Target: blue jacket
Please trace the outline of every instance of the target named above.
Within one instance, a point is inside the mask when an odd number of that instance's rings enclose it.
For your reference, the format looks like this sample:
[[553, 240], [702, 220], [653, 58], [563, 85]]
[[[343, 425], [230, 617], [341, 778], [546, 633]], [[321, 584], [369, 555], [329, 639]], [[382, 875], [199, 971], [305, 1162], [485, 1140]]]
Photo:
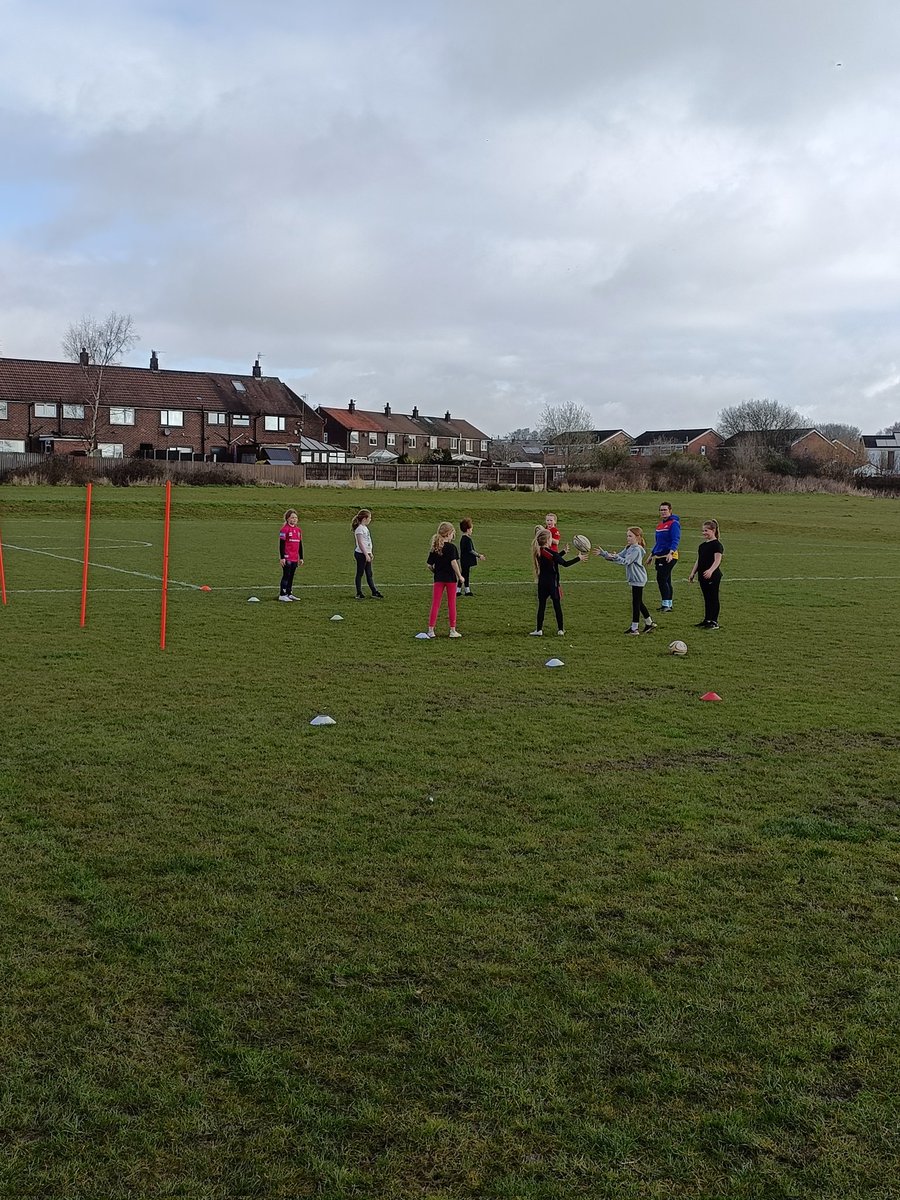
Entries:
[[655, 541], [651, 553], [655, 556], [664, 556], [671, 552], [677, 551], [681, 537], [680, 519], [678, 515], [673, 514], [665, 521], [661, 521], [657, 526], [655, 532]]

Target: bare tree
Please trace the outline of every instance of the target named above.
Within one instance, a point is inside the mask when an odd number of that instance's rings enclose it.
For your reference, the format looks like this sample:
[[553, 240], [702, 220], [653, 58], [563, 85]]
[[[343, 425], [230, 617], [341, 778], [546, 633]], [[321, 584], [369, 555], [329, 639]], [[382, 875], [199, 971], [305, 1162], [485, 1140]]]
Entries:
[[769, 448], [778, 448], [783, 442], [785, 433], [802, 425], [802, 417], [793, 409], [769, 399], [752, 399], [741, 404], [723, 409], [718, 416], [717, 431], [725, 438], [741, 433], [752, 433], [756, 442]]
[[540, 432], [542, 442], [553, 445], [566, 467], [588, 454], [589, 436], [593, 419], [588, 409], [572, 400], [556, 406], [548, 405], [542, 410]]
[[818, 431], [831, 441], [839, 441], [851, 449], [855, 449], [862, 437], [861, 431], [857, 426], [836, 422], [832, 422], [817, 426]]
[[68, 327], [62, 342], [62, 349], [66, 357], [81, 364], [82, 368], [86, 416], [82, 435], [87, 451], [95, 454], [97, 450], [97, 431], [106, 368], [118, 361], [125, 352], [133, 347], [139, 339], [134, 329], [132, 316], [111, 311], [102, 321], [87, 315]]
[[886, 427], [878, 431], [880, 435], [890, 435], [897, 432], [900, 432], [900, 421], [896, 421]]

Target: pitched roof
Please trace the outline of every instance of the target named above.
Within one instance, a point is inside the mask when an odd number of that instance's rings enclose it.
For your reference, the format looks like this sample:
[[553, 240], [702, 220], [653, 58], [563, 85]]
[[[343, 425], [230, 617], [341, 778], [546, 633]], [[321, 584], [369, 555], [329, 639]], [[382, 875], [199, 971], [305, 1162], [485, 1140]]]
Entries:
[[900, 431], [896, 431], [890, 434], [862, 435], [862, 442], [867, 449], [895, 449], [900, 447]]
[[600, 444], [620, 434], [630, 437], [623, 429], [611, 429], [609, 430], [584, 430], [558, 433], [551, 441], [551, 445], [558, 438], [564, 438], [566, 442], [573, 444]]
[[687, 444], [707, 433], [714, 433], [719, 436], [713, 428], [705, 428], [646, 431], [633, 439], [632, 446], [652, 445], [657, 442], [665, 444]]
[[382, 432], [382, 426], [374, 420], [374, 415], [358, 409], [352, 412], [345, 408], [328, 408], [320, 406], [318, 410], [321, 415], [330, 419], [350, 431], [373, 432]]
[[[104, 369], [103, 402], [135, 407], [194, 409], [291, 416], [297, 418], [304, 410], [303, 401], [278, 378], [194, 371], [163, 370], [114, 365]], [[83, 396], [90, 369], [76, 363], [0, 358], [0, 397], [25, 401], [67, 401]]]

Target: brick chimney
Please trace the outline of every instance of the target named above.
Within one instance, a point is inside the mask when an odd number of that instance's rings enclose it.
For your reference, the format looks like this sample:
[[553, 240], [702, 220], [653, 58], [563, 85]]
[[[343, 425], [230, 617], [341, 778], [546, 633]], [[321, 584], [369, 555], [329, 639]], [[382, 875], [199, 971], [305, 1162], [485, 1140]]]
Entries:
[[445, 413], [444, 421], [448, 422], [451, 420], [451, 414], [449, 410]]
[[150, 358], [149, 367], [150, 371], [159, 371], [159, 362], [156, 350], [151, 350], [151, 354]]
[[391, 407], [388, 402], [384, 407], [384, 414], [387, 418], [391, 416]]
[[261, 368], [259, 358], [257, 357], [253, 365], [252, 372], [252, 377], [257, 379], [261, 379]]
[[79, 364], [83, 367], [88, 366], [90, 361], [88, 352], [84, 346], [82, 345], [79, 356]]
[[412, 419], [417, 420], [419, 417], [419, 411], [417, 406], [414, 406], [412, 410]]
[[351, 413], [355, 413], [356, 409], [355, 400], [351, 398], [348, 404], [348, 411]]

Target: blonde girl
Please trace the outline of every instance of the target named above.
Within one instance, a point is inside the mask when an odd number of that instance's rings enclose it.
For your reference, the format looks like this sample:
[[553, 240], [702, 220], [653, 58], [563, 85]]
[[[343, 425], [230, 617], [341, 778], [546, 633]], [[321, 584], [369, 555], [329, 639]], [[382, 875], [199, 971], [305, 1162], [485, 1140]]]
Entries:
[[354, 555], [356, 563], [356, 573], [355, 584], [357, 600], [364, 600], [364, 596], [361, 585], [364, 573], [373, 598], [384, 598], [374, 583], [372, 568], [373, 544], [369, 527], [372, 517], [371, 510], [361, 508], [350, 524], [354, 535]]
[[644, 618], [644, 633], [653, 632], [656, 627], [643, 600], [643, 589], [647, 582], [647, 572], [643, 562], [646, 546], [641, 527], [629, 527], [626, 532], [626, 544], [620, 552], [613, 554], [599, 547], [595, 553], [610, 562], [625, 566], [627, 584], [631, 585], [632, 599], [632, 621], [630, 627], [624, 631], [627, 636], [638, 636], [640, 632], [639, 626], [640, 616]]
[[716, 520], [703, 521], [702, 530], [703, 540], [698, 549], [697, 558], [689, 575], [689, 582], [693, 582], [694, 578], [698, 578], [704, 601], [704, 618], [697, 626], [707, 630], [719, 630], [718, 618], [720, 610], [719, 591], [722, 575], [720, 565], [725, 551], [719, 537], [719, 527]]
[[452, 524], [445, 521], [439, 525], [436, 533], [432, 539], [427, 564], [434, 577], [432, 601], [427, 632], [429, 638], [435, 638], [435, 626], [440, 607], [442, 596], [446, 593], [450, 628], [449, 633], [450, 638], [458, 638], [462, 636], [456, 629], [457, 616], [456, 611], [457, 589], [462, 583], [463, 577], [459, 562], [460, 557], [458, 547], [454, 544], [455, 530]]
[[553, 548], [553, 531], [544, 527], [537, 527], [531, 549], [533, 569], [537, 584], [538, 605], [536, 625], [530, 636], [543, 636], [543, 626], [547, 600], [551, 599], [558, 626], [558, 636], [564, 635], [564, 623], [561, 602], [561, 592], [559, 571], [560, 567], [568, 567], [585, 560], [586, 554], [580, 554], [567, 562], [562, 553]]

